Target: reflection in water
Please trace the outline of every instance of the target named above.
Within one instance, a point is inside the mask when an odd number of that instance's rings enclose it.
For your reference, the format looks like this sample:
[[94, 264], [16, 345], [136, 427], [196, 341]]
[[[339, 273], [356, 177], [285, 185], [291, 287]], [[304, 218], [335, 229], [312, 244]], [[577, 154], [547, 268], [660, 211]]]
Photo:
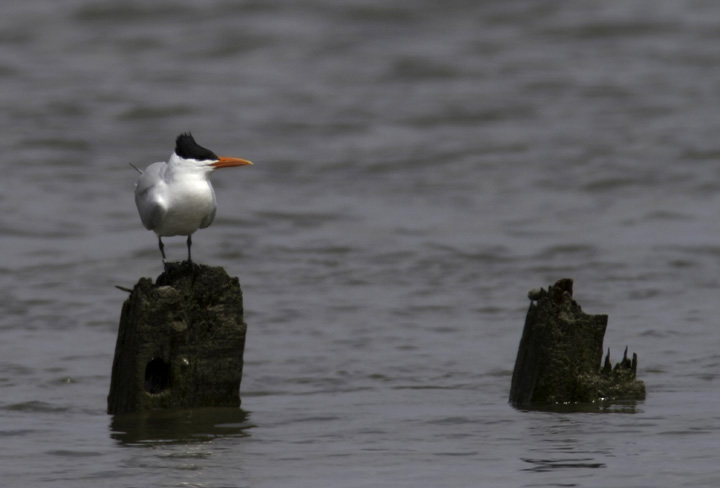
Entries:
[[532, 467], [524, 470], [525, 471], [538, 472], [546, 472], [558, 469], [583, 468], [605, 468], [607, 464], [603, 463], [593, 462], [592, 458], [573, 458], [565, 459], [561, 458], [555, 459], [540, 459], [520, 458], [524, 461], [533, 465]]
[[249, 435], [246, 431], [254, 426], [247, 422], [248, 412], [235, 408], [203, 408], [199, 409], [175, 410], [160, 410], [134, 414], [114, 415], [110, 423], [111, 437], [126, 446], [169, 444], [183, 444], [207, 441], [219, 437], [244, 437]]
[[628, 414], [641, 413], [637, 407], [640, 401], [628, 401], [602, 402], [578, 404], [533, 406], [533, 408], [518, 409], [538, 422], [528, 432], [529, 445], [525, 453], [519, 459], [528, 466], [521, 471], [542, 473], [569, 470], [607, 468], [606, 460], [613, 457], [616, 447], [616, 434], [606, 428], [608, 416], [597, 413], [623, 413]]
[[631, 400], [617, 400], [613, 401], [602, 401], [586, 403], [549, 404], [523, 405], [515, 408], [524, 412], [530, 412], [534, 411], [539, 412], [562, 413], [621, 413], [630, 414], [641, 413], [643, 410], [638, 409], [638, 405], [644, 403], [643, 401]]

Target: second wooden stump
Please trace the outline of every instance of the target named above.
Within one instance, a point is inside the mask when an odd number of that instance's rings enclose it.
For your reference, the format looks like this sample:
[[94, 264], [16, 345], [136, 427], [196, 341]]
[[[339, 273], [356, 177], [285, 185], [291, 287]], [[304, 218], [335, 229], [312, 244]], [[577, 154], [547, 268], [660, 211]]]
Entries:
[[603, 341], [608, 321], [608, 315], [587, 315], [572, 297], [573, 279], [562, 279], [546, 289], [532, 290], [528, 295], [531, 301], [519, 347], [511, 384], [510, 402], [517, 406], [548, 404], [588, 403], [604, 400], [641, 399], [645, 397], [645, 387], [642, 381], [636, 379], [637, 355], [633, 354], [633, 360], [627, 359], [627, 349], [624, 359], [613, 368], [610, 364], [609, 353], [602, 368]]

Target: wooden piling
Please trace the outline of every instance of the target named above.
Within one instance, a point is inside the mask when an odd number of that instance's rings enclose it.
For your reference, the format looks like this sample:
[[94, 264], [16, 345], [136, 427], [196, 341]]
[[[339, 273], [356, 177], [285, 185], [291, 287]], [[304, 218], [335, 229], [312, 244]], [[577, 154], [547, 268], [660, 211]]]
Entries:
[[123, 305], [116, 345], [108, 403], [108, 414], [116, 414], [163, 409], [206, 407], [239, 407], [241, 401], [239, 389], [242, 376], [244, 347], [247, 327], [244, 321], [242, 291], [238, 279], [229, 277], [223, 268], [184, 263], [178, 264], [172, 263], [157, 279], [155, 285], [148, 277], [140, 279]]
[[579, 304], [572, 298], [573, 279], [562, 279], [546, 289], [531, 290], [528, 296], [531, 301], [519, 347], [511, 384], [510, 401], [515, 406], [582, 403], [628, 399], [644, 399], [645, 387], [642, 381], [636, 379], [637, 355], [633, 355], [633, 361], [627, 359], [627, 349], [624, 359], [614, 368], [610, 367], [608, 350], [605, 367], [601, 368], [604, 336], [608, 321], [608, 315], [590, 315], [583, 312]]

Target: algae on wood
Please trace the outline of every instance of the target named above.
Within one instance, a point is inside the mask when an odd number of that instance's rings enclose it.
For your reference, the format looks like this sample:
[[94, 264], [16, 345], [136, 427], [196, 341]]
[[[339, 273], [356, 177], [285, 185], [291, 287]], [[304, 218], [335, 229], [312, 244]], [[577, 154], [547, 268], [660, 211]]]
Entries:
[[108, 397], [108, 413], [115, 414], [146, 411], [161, 408], [236, 407], [240, 405], [239, 389], [242, 376], [244, 346], [247, 327], [243, 319], [243, 306], [242, 293], [238, 279], [229, 277], [223, 268], [184, 263], [169, 265], [166, 271], [158, 277], [155, 284], [148, 278], [141, 278], [123, 305], [112, 371], [111, 387]]
[[608, 319], [607, 315], [587, 315], [572, 297], [573, 280], [563, 279], [546, 289], [532, 290], [528, 295], [531, 301], [519, 347], [511, 384], [510, 402], [515, 405], [586, 403], [601, 400], [641, 399], [645, 397], [645, 385], [635, 377], [637, 369], [637, 354], [631, 362], [627, 357], [613, 369], [609, 362], [609, 351], [603, 368], [601, 369], [604, 336]]

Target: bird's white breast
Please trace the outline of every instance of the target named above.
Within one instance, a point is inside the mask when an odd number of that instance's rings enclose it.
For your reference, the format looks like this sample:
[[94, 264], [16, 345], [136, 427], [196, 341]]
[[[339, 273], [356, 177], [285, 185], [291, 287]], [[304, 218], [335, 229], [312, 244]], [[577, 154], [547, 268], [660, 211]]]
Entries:
[[[151, 165], [138, 181], [136, 192], [136, 202], [144, 224], [160, 236], [190, 235], [200, 228], [209, 226], [213, 219], [216, 208], [216, 201], [213, 189], [206, 173], [193, 171], [172, 171], [169, 166], [162, 167], [152, 176]], [[148, 180], [143, 181], [147, 174]]]
[[168, 205], [166, 214], [155, 231], [159, 235], [169, 236], [178, 235], [188, 235], [203, 227], [203, 223], [215, 212], [216, 204], [214, 192], [208, 180], [188, 182], [177, 186], [167, 197]]

